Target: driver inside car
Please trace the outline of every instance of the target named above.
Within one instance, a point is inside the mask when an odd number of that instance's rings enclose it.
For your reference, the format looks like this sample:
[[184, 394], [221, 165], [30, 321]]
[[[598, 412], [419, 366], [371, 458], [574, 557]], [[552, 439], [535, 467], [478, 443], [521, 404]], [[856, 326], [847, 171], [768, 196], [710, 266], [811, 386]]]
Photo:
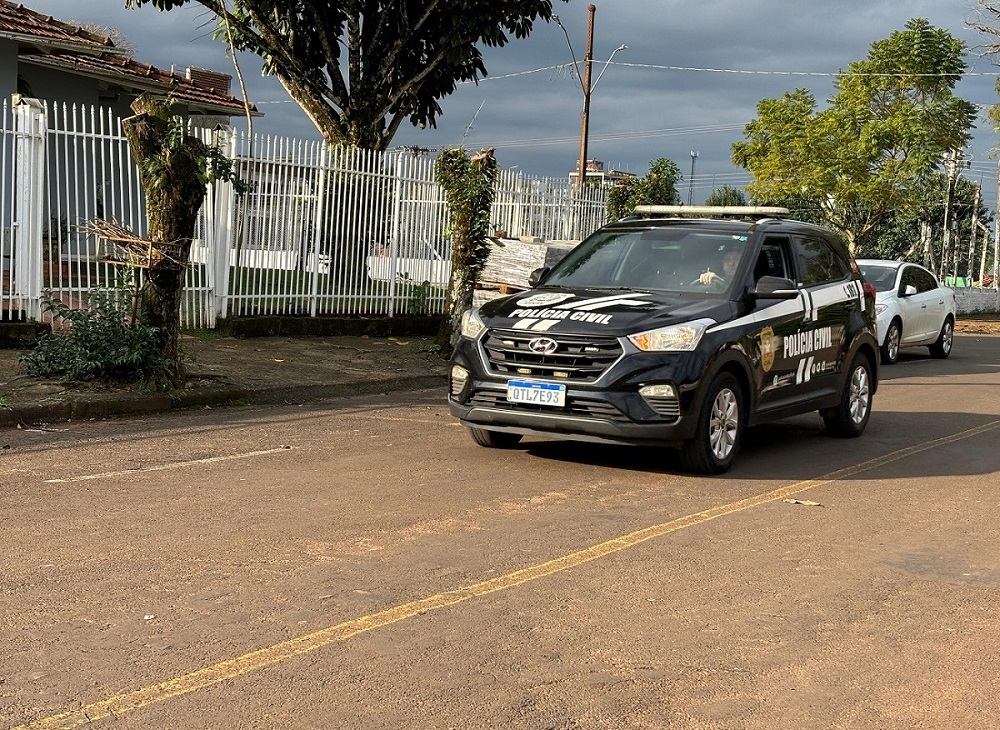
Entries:
[[736, 272], [741, 256], [741, 252], [737, 249], [730, 249], [724, 253], [721, 265], [722, 273], [720, 274], [716, 273], [710, 269], [701, 274], [698, 279], [698, 283], [707, 286], [723, 286], [729, 283]]

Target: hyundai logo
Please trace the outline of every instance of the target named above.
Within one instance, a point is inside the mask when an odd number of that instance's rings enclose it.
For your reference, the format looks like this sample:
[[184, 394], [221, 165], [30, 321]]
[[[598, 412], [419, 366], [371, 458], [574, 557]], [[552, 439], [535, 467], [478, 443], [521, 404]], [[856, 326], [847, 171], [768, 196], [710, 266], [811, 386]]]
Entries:
[[547, 337], [539, 337], [533, 339], [528, 342], [528, 347], [532, 352], [543, 355], [549, 355], [555, 353], [558, 347], [558, 343], [554, 339]]

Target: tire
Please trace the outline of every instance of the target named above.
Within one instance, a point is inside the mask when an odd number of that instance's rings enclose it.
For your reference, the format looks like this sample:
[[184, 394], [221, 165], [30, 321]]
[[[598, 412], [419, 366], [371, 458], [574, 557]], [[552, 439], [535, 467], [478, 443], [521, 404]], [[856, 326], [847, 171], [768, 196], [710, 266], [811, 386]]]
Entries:
[[710, 385], [705, 399], [700, 406], [694, 439], [684, 444], [681, 449], [681, 463], [689, 470], [706, 474], [719, 474], [729, 470], [738, 453], [746, 420], [743, 410], [744, 399], [740, 384], [732, 374], [723, 372], [717, 375]]
[[864, 431], [870, 418], [872, 399], [872, 372], [870, 363], [864, 355], [857, 353], [854, 358], [843, 387], [840, 405], [820, 412], [827, 432], [831, 436], [842, 438], [852, 438], [860, 436]]
[[480, 428], [470, 427], [468, 429], [474, 441], [481, 446], [489, 448], [498, 448], [502, 449], [511, 448], [517, 445], [523, 439], [521, 434], [494, 431]]
[[901, 336], [900, 324], [898, 320], [893, 319], [887, 330], [884, 344], [880, 347], [881, 359], [882, 364], [890, 365], [897, 362], [899, 355]]
[[954, 323], [949, 315], [943, 324], [938, 338], [936, 342], [929, 346], [929, 351], [932, 357], [942, 359], [947, 358], [950, 354], [952, 350], [954, 337]]

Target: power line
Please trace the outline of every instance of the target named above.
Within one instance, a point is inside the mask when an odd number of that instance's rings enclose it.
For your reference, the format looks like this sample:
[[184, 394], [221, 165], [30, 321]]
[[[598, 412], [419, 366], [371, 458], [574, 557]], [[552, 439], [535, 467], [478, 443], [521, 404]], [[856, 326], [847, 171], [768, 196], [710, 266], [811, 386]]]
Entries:
[[623, 66], [643, 69], [696, 72], [749, 75], [823, 77], [862, 76], [867, 77], [919, 77], [923, 78], [979, 76], [988, 77], [995, 77], [1000, 76], [1000, 72], [926, 73], [877, 73], [848, 71], [824, 72], [760, 70], [678, 66], [655, 64], [642, 64], [627, 62], [615, 62], [611, 65]]
[[[702, 126], [608, 133], [599, 135], [591, 135], [592, 140], [604, 142], [633, 139], [647, 139], [656, 137], [675, 136], [693, 134], [705, 134], [741, 130], [745, 127], [745, 123]], [[515, 140], [489, 140], [489, 143], [498, 147], [524, 147], [554, 145], [573, 143], [579, 141], [574, 137], [551, 137], [549, 138], [531, 138]]]

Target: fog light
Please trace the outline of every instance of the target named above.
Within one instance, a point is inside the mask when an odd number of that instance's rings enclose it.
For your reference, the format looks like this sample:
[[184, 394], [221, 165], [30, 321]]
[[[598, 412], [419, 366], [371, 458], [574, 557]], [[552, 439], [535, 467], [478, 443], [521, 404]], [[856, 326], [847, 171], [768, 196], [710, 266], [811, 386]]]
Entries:
[[677, 392], [674, 386], [670, 384], [659, 384], [655, 385], [642, 386], [639, 391], [640, 395], [646, 398], [677, 398]]
[[450, 393], [452, 397], [458, 397], [464, 389], [468, 381], [470, 374], [464, 367], [457, 365], [453, 365], [450, 372]]
[[670, 384], [658, 384], [640, 387], [639, 392], [651, 409], [662, 418], [673, 421], [678, 419], [680, 415], [680, 406], [676, 388]]

